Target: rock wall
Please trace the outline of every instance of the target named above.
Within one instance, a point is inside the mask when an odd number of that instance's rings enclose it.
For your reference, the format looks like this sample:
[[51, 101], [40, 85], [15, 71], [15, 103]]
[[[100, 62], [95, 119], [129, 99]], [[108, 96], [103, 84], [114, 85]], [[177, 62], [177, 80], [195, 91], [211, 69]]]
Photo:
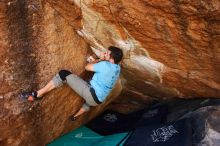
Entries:
[[121, 103], [124, 100], [126, 111], [126, 105], [135, 100], [140, 105], [144, 102], [148, 102], [153, 100], [170, 99], [174, 97], [183, 98], [210, 97], [219, 97], [220, 93], [219, 63], [220, 42], [220, 26], [220, 2], [215, 0], [206, 1], [202, 0], [189, 1], [187, 0], [171, 0], [167, 1], [163, 0], [156, 1], [150, 0], [86, 0], [73, 0], [82, 9], [83, 28], [78, 33], [94, 44], [100, 49], [93, 49], [93, 51], [103, 50], [110, 45], [115, 45], [123, 49], [125, 56], [123, 63], [123, 78], [124, 84], [123, 93], [117, 103]]
[[[183, 0], [161, 0], [157, 1], [149, 0], [37, 0], [2, 0], [0, 4], [0, 74], [0, 132], [0, 145], [37, 145], [44, 145], [55, 138], [88, 121], [104, 109], [119, 93], [123, 87], [122, 94], [110, 107], [125, 112], [144, 106], [154, 100], [165, 100], [173, 98], [220, 97], [220, 76], [219, 72], [220, 66], [219, 58], [220, 48], [220, 2], [216, 0], [197, 0], [193, 1]], [[19, 100], [18, 95], [21, 91], [39, 88], [45, 85], [59, 69], [69, 69], [78, 75], [87, 78], [91, 76], [83, 70], [86, 63], [86, 58], [92, 51], [98, 55], [100, 51], [104, 51], [109, 45], [114, 45], [123, 49], [124, 57], [122, 64], [123, 70], [121, 79], [122, 87], [118, 83], [107, 103], [95, 108], [89, 113], [83, 116], [76, 123], [71, 123], [67, 120], [68, 116], [76, 111], [83, 102], [77, 95], [66, 86], [58, 89], [45, 96], [43, 101], [32, 103], [26, 103]], [[89, 46], [93, 46], [92, 50]]]
[[[50, 142], [55, 138], [83, 124], [90, 120], [104, 109], [121, 91], [121, 87], [119, 82], [107, 102], [95, 108], [92, 108], [91, 112], [84, 115], [75, 122], [69, 121], [69, 116], [76, 112], [84, 102], [76, 93], [66, 86], [57, 89], [45, 96], [43, 100], [32, 103], [22, 101], [18, 96], [21, 92], [41, 88], [61, 69], [68, 69], [85, 79], [89, 79], [92, 75], [85, 71], [86, 58], [91, 52], [86, 42], [76, 33], [75, 29], [81, 27], [81, 11], [76, 5], [60, 1], [56, 3], [52, 1], [28, 0], [29, 1], [18, 0], [16, 1], [8, 1], [0, 2], [0, 54], [1, 58], [0, 65], [1, 72], [0, 77], [1, 84], [0, 89], [0, 146], [42, 146]], [[72, 15], [63, 17], [62, 10], [58, 11], [60, 7], [65, 8], [64, 15], [67, 10], [71, 10]]]

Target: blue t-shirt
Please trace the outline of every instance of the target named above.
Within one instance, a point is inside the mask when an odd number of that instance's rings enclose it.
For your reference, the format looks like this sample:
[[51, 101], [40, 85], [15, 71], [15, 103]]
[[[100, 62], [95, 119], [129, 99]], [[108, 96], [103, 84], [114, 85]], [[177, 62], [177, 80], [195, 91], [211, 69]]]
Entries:
[[107, 61], [102, 61], [93, 65], [94, 71], [95, 72], [91, 81], [90, 82], [91, 87], [95, 90], [96, 95], [100, 102], [103, 102], [108, 95], [119, 77], [120, 71], [120, 67], [118, 64], [114, 64]]

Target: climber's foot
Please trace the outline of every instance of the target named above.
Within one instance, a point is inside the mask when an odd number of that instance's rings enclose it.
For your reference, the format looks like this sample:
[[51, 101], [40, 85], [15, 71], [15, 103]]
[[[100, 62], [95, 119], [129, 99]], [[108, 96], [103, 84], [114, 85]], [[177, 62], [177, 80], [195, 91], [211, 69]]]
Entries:
[[20, 97], [24, 100], [33, 101], [42, 99], [43, 98], [37, 97], [37, 92], [36, 91], [32, 91], [30, 92], [25, 92], [21, 93]]
[[78, 118], [76, 117], [73, 115], [72, 114], [69, 118], [70, 121], [74, 121]]

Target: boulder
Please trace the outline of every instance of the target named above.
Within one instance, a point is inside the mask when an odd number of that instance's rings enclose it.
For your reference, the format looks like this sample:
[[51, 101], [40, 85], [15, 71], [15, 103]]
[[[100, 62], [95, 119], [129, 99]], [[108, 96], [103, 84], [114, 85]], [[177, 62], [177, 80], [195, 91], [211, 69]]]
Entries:
[[[132, 111], [152, 102], [177, 98], [187, 99], [201, 97], [220, 97], [219, 63], [220, 29], [220, 5], [219, 1], [213, 0], [206, 1], [202, 0], [189, 1], [185, 0], [178, 1], [176, 0], [170, 1], [161, 0], [157, 1], [143, 0], [55, 0], [5, 0], [0, 2], [0, 81], [0, 132], [0, 145], [29, 145], [34, 146], [44, 145], [61, 135], [85, 123], [100, 113], [114, 100], [111, 107], [126, 112]], [[25, 103], [19, 100], [18, 95], [23, 91], [41, 88], [61, 69], [68, 69], [76, 74], [88, 79], [92, 75], [85, 72], [84, 67], [86, 63], [86, 59], [92, 52], [99, 55], [100, 51], [104, 51], [111, 45], [122, 48], [124, 55], [122, 66], [121, 84], [117, 84], [106, 103], [93, 109], [74, 123], [67, 122], [67, 117], [78, 109], [83, 102], [79, 96], [66, 86], [58, 89], [45, 96], [43, 101], [32, 103]], [[116, 99], [122, 89], [122, 94]]]

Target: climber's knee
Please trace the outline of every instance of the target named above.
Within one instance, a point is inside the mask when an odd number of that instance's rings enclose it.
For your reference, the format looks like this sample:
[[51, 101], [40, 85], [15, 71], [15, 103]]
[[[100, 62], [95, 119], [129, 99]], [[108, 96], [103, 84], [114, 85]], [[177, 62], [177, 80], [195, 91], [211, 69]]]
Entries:
[[71, 75], [69, 74], [73, 74], [69, 71], [67, 70], [60, 70], [59, 73], [60, 78], [64, 81], [65, 79], [66, 81], [66, 76]]

